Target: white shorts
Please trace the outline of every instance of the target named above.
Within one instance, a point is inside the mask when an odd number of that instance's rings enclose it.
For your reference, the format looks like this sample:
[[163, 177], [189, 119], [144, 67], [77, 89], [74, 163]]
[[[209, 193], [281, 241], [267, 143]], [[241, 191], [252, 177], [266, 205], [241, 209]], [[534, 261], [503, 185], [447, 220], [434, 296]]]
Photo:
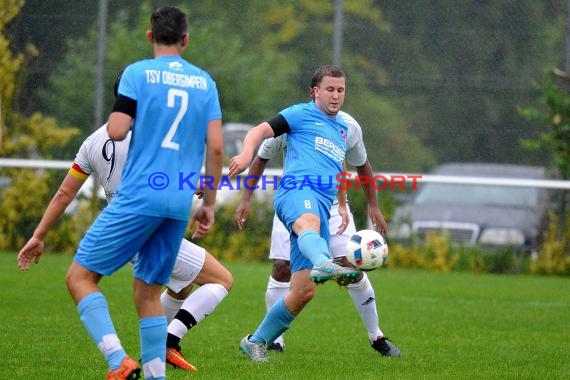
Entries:
[[169, 289], [177, 293], [193, 282], [202, 269], [205, 259], [205, 249], [183, 238], [169, 282], [166, 285]]
[[[349, 216], [349, 224], [344, 232], [340, 235], [336, 234], [342, 221], [338, 211], [338, 204], [333, 204], [330, 211], [329, 227], [330, 237], [329, 247], [331, 252], [332, 258], [346, 256], [345, 250], [346, 244], [352, 235], [356, 233], [356, 229], [351, 211], [347, 204], [347, 209]], [[275, 214], [273, 221], [269, 259], [278, 259], [290, 261], [290, 238], [289, 233], [285, 227]]]

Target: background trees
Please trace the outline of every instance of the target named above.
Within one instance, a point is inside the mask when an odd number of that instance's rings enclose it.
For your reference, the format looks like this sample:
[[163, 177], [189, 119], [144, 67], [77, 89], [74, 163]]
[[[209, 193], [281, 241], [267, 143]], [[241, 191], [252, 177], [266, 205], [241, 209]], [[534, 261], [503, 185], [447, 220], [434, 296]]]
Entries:
[[[493, 1], [453, 0], [416, 1], [344, 0], [343, 45], [342, 65], [349, 77], [345, 108], [362, 123], [371, 162], [376, 171], [421, 172], [439, 163], [451, 161], [478, 161], [554, 165], [558, 157], [552, 155], [547, 144], [538, 144], [535, 151], [525, 150], [518, 140], [535, 140], [551, 131], [553, 125], [549, 120], [524, 118], [517, 111], [517, 107], [530, 107], [539, 103], [544, 71], [561, 65], [564, 54], [564, 23], [567, 10], [564, 0], [522, 1], [497, 0]], [[0, 0], [0, 125], [4, 134], [0, 149], [2, 156], [72, 159], [80, 143], [93, 129], [97, 1], [80, 0]], [[172, 1], [189, 11], [191, 42], [185, 57], [208, 70], [216, 80], [220, 91], [225, 121], [255, 123], [273, 116], [280, 109], [307, 97], [308, 80], [317, 66], [331, 62], [334, 2], [330, 0], [246, 0], [240, 1], [216, 0], [202, 1]], [[111, 90], [117, 71], [132, 61], [152, 55], [151, 48], [144, 38], [151, 10], [163, 2], [114, 0], [109, 5], [105, 67], [105, 114], [109, 112], [112, 102]], [[45, 195], [35, 197], [44, 206]], [[50, 179], [58, 174], [40, 173]]]
[[[185, 57], [208, 70], [218, 82], [225, 120], [255, 124], [274, 115], [276, 111], [302, 99], [308, 99], [308, 82], [315, 68], [332, 60], [332, 22], [334, 9], [330, 0], [280, 2], [247, 0], [238, 3], [219, 0], [197, 3], [187, 1], [178, 3], [189, 11], [191, 42]], [[370, 156], [376, 168], [387, 170], [421, 170], [434, 164], [433, 156], [414, 133], [393, 100], [375, 90], [387, 76], [376, 60], [374, 42], [382, 38], [389, 25], [383, 18], [381, 9], [370, 0], [345, 1], [345, 32], [342, 64], [349, 76], [349, 95], [345, 109], [355, 115], [365, 128], [365, 136], [371, 143]], [[32, 91], [35, 104], [55, 116], [62, 125], [77, 127], [82, 131], [68, 149], [61, 149], [61, 158], [72, 158], [74, 146], [92, 130], [92, 111], [94, 89], [96, 42], [95, 10], [92, 4], [77, 14], [77, 19], [86, 21], [90, 15], [92, 21], [77, 23], [67, 9], [63, 0], [47, 0], [40, 3], [30, 0], [11, 30], [15, 36], [28, 31], [33, 34], [35, 29], [29, 27], [30, 22], [40, 20], [47, 3], [58, 5], [59, 23], [67, 26], [65, 35], [56, 26], [37, 37], [38, 41], [53, 41], [30, 63], [29, 70], [35, 73], [33, 81], [25, 81], [23, 87]], [[110, 9], [106, 51], [105, 88], [111, 88], [116, 72], [129, 62], [151, 55], [151, 49], [144, 36], [153, 2], [144, 0], [139, 6], [118, 0]], [[20, 104], [23, 110], [31, 100], [26, 96]], [[106, 110], [110, 109], [112, 97], [106, 96]], [[51, 32], [60, 38], [47, 38]], [[49, 69], [40, 62], [51, 62]]]
[[[44, 117], [41, 113], [35, 112], [28, 116], [21, 115], [13, 106], [20, 72], [26, 56], [21, 53], [13, 53], [8, 40], [5, 35], [5, 27], [20, 11], [23, 1], [19, 0], [0, 0], [0, 76], [1, 80], [0, 85], [0, 156], [5, 157], [29, 158], [34, 157], [51, 157], [55, 150], [59, 150], [73, 134], [78, 132], [73, 129], [65, 129], [59, 128], [55, 119], [50, 117]], [[1, 189], [0, 206], [0, 249], [18, 247], [24, 243], [24, 239], [31, 235], [36, 222], [41, 216], [44, 208], [51, 196], [50, 186], [55, 177], [44, 171], [23, 171], [14, 169], [0, 170], [0, 177], [8, 179], [12, 186], [5, 190]], [[27, 52], [29, 54], [34, 51], [34, 47], [28, 47]]]

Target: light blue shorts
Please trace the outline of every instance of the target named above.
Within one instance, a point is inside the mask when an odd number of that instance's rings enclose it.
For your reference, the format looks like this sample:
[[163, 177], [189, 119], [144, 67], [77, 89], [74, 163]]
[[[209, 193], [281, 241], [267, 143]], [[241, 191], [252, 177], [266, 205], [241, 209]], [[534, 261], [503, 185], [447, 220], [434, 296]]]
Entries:
[[298, 237], [292, 230], [293, 223], [302, 215], [308, 213], [314, 214], [320, 218], [320, 236], [325, 239], [328, 247], [330, 237], [329, 226], [330, 209], [332, 204], [332, 199], [323, 195], [316, 191], [307, 189], [296, 189], [286, 190], [280, 189], [275, 196], [274, 201], [274, 207], [278, 217], [290, 233], [291, 251], [290, 257], [291, 273], [304, 269], [311, 269], [314, 265], [300, 252], [297, 241]]
[[108, 206], [101, 212], [80, 243], [75, 258], [75, 262], [98, 274], [109, 275], [120, 269], [132, 259], [138, 251], [138, 254], [134, 262], [134, 277], [148, 284], [166, 284], [169, 280], [188, 222], [182, 220], [118, 212]]

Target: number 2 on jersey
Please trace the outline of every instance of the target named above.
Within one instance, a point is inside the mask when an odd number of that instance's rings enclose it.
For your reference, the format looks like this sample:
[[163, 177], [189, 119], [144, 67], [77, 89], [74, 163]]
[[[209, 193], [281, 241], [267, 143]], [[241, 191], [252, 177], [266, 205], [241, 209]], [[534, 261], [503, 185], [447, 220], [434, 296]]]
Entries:
[[161, 147], [175, 150], [179, 150], [179, 144], [173, 141], [173, 139], [180, 124], [188, 108], [188, 93], [185, 91], [177, 89], [169, 89], [168, 93], [167, 106], [170, 108], [174, 108], [176, 105], [175, 98], [180, 96], [180, 107], [177, 114], [175, 119], [171, 125], [167, 133], [162, 142]]

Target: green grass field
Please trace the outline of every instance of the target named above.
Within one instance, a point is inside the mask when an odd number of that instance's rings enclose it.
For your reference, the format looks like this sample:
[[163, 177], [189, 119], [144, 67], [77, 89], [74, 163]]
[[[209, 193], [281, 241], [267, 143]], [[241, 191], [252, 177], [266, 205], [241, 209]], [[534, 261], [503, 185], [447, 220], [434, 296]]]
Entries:
[[[376, 291], [382, 329], [402, 351], [401, 358], [382, 358], [371, 349], [363, 326], [345, 289], [331, 283], [320, 286], [316, 298], [293, 323], [286, 335], [286, 352], [271, 353], [269, 363], [253, 364], [238, 349], [239, 340], [256, 327], [265, 313], [264, 294], [270, 263], [226, 263], [236, 279], [234, 289], [214, 313], [190, 332], [182, 342], [183, 352], [199, 369], [199, 373], [189, 373], [169, 367], [166, 372], [169, 379], [379, 379], [570, 379], [570, 278], [459, 273], [444, 274], [390, 269], [382, 269], [368, 273]], [[64, 279], [71, 255], [45, 255], [39, 265], [34, 265], [29, 272], [18, 272], [15, 253], [0, 253], [0, 260], [0, 379], [103, 379], [107, 365], [81, 325], [74, 305], [65, 288]], [[102, 281], [102, 286], [123, 345], [133, 357], [138, 358], [138, 324], [131, 296], [130, 267]]]

